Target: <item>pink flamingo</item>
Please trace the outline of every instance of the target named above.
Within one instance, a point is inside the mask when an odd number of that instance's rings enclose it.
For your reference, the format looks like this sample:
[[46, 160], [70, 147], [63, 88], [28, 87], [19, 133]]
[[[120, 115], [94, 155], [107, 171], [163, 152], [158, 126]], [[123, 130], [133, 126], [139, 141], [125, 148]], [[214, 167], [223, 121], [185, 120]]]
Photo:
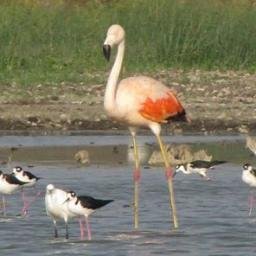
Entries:
[[172, 211], [172, 217], [174, 228], [178, 228], [178, 220], [176, 210], [175, 199], [172, 179], [173, 177], [173, 171], [168, 160], [166, 148], [162, 141], [160, 134], [161, 130], [161, 124], [173, 121], [187, 121], [185, 110], [177, 98], [172, 90], [160, 82], [147, 76], [143, 76], [129, 77], [118, 82], [120, 72], [124, 55], [125, 47], [125, 31], [121, 26], [116, 24], [109, 27], [106, 38], [103, 45], [103, 53], [108, 61], [110, 58], [111, 49], [117, 45], [117, 52], [114, 64], [112, 68], [107, 82], [104, 101], [104, 107], [109, 117], [128, 125], [132, 138], [134, 151], [135, 167], [133, 175], [134, 179], [134, 227], [138, 229], [139, 223], [138, 209], [139, 203], [139, 185], [141, 173], [136, 140], [136, 132], [138, 127], [149, 127], [156, 137], [160, 147], [166, 170], [166, 177], [168, 185], [170, 201], [170, 207]]

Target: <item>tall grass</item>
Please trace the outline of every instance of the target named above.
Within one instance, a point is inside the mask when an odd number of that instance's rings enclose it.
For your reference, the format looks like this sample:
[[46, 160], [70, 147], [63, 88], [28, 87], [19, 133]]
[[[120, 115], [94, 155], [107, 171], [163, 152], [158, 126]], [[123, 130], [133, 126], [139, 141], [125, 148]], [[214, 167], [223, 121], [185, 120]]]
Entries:
[[127, 36], [127, 46], [125, 66], [130, 73], [155, 71], [159, 69], [177, 68], [234, 69], [256, 70], [256, 7], [251, 5], [252, 1], [246, 1], [241, 4], [237, 1], [203, 0], [140, 0], [112, 1], [85, 1], [87, 4], [67, 4], [63, 1], [58, 0], [56, 5], [38, 5], [33, 1], [26, 0], [24, 4], [17, 4], [17, 1], [7, 1], [0, 5], [0, 84], [16, 82], [22, 84], [48, 83], [49, 84], [67, 81], [76, 83], [81, 82], [90, 82], [94, 73], [106, 71], [106, 64], [102, 56], [101, 47], [108, 26], [113, 23], [120, 23], [125, 27]]

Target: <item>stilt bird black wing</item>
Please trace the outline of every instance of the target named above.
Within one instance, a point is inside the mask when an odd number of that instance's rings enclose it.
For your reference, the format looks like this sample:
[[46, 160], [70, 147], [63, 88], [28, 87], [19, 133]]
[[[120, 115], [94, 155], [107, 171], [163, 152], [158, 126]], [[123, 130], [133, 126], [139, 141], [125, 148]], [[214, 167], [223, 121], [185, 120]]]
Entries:
[[11, 184], [19, 185], [23, 185], [28, 183], [27, 182], [23, 182], [18, 179], [13, 175], [5, 174], [6, 181]]
[[78, 196], [78, 200], [80, 201], [82, 206], [89, 209], [93, 209], [94, 210], [104, 206], [112, 202], [114, 200], [106, 200], [96, 199], [92, 197], [86, 196]]
[[30, 180], [31, 179], [35, 179], [37, 180], [41, 179], [30, 172], [26, 171], [24, 171], [24, 174], [28, 176]]
[[191, 167], [196, 168], [205, 168], [209, 169], [211, 167], [221, 164], [226, 163], [226, 161], [221, 161], [217, 160], [213, 161], [195, 160], [196, 161], [193, 161], [189, 164], [191, 164]]

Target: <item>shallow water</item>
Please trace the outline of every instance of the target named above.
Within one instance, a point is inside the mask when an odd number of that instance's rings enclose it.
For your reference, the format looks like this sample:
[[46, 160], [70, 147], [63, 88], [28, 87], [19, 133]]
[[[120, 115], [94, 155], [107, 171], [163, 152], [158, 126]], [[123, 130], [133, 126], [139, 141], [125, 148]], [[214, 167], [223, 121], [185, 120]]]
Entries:
[[[198, 176], [185, 176], [180, 174], [175, 176], [175, 190], [180, 227], [178, 231], [171, 230], [167, 187], [163, 171], [161, 167], [142, 168], [142, 176], [140, 198], [140, 230], [134, 231], [132, 227], [132, 209], [131, 205], [133, 192], [131, 166], [127, 161], [117, 162], [94, 163], [89, 166], [81, 166], [71, 161], [63, 162], [60, 157], [55, 161], [48, 162], [47, 157], [43, 157], [48, 151], [53, 152], [54, 148], [48, 148], [45, 143], [39, 160], [35, 157], [31, 160], [27, 154], [21, 159], [22, 153], [12, 165], [20, 164], [25, 167], [28, 163], [33, 163], [34, 167], [29, 170], [42, 178], [36, 189], [44, 191], [46, 184], [52, 183], [59, 187], [75, 191], [79, 194], [87, 194], [97, 198], [108, 199], [114, 199], [114, 202], [95, 212], [90, 218], [92, 230], [92, 241], [79, 241], [79, 226], [76, 220], [71, 221], [69, 226], [70, 240], [63, 239], [65, 231], [63, 223], [59, 222], [59, 230], [60, 238], [54, 240], [52, 222], [46, 215], [43, 196], [32, 204], [29, 216], [24, 218], [17, 215], [21, 207], [20, 194], [8, 196], [8, 217], [0, 217], [0, 250], [2, 255], [110, 255], [114, 256], [127, 255], [191, 255], [195, 256], [216, 255], [254, 255], [256, 251], [255, 243], [256, 217], [256, 209], [251, 217], [248, 216], [248, 209], [247, 200], [249, 189], [241, 180], [241, 163], [256, 160], [244, 146], [243, 138], [234, 136], [227, 139], [218, 137], [214, 140], [208, 137], [182, 138], [176, 138], [176, 142], [191, 142], [194, 146], [208, 148], [216, 156], [227, 157], [230, 162], [219, 167], [208, 173], [212, 181], [204, 181]], [[17, 152], [31, 148], [26, 152], [33, 152], [33, 147], [37, 146], [39, 140], [45, 141], [43, 137], [34, 142], [30, 137], [18, 138], [13, 137], [4, 143], [0, 137], [0, 147], [4, 148], [17, 145], [24, 145]], [[123, 149], [128, 140], [126, 136], [119, 136], [112, 139], [112, 143], [103, 144], [105, 137], [98, 138], [101, 142], [101, 146], [97, 147], [97, 139], [90, 137], [84, 145], [95, 145], [94, 151], [102, 153], [102, 145], [118, 145]], [[67, 145], [63, 145], [63, 137], [61, 137], [62, 142], [55, 138], [55, 146], [61, 146], [64, 151]], [[73, 145], [70, 138], [66, 138], [69, 142], [68, 146], [81, 146], [81, 142]], [[125, 159], [124, 150], [120, 154], [120, 158]], [[27, 196], [34, 190], [27, 190]], [[147, 140], [143, 137], [141, 141]]]

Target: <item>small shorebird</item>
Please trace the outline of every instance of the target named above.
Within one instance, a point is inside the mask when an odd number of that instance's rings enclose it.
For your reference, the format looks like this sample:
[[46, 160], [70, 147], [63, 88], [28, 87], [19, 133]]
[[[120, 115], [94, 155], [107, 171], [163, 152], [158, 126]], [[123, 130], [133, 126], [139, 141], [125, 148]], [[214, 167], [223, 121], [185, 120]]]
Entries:
[[40, 178], [31, 173], [31, 172], [23, 170], [23, 168], [19, 166], [15, 167], [14, 166], [12, 173], [16, 178], [25, 183], [23, 186], [24, 187], [31, 187], [35, 186], [35, 185]]
[[[251, 187], [256, 187], [256, 169], [252, 169], [254, 168], [249, 164], [247, 163], [243, 165], [242, 180]], [[251, 191], [248, 197], [249, 207], [249, 216], [251, 215], [253, 208], [253, 207], [255, 203], [255, 199], [253, 193], [253, 191]]]
[[54, 237], [56, 238], [58, 237], [57, 224], [57, 220], [59, 219], [63, 219], [65, 223], [66, 232], [65, 236], [67, 240], [69, 238], [68, 229], [68, 220], [73, 217], [76, 216], [70, 212], [67, 206], [67, 202], [66, 202], [68, 194], [67, 192], [61, 189], [57, 188], [52, 184], [48, 184], [46, 188], [45, 201], [45, 203], [47, 215], [51, 217], [53, 221], [54, 227]]
[[125, 30], [119, 25], [115, 24], [110, 26], [107, 32], [106, 38], [103, 45], [103, 53], [108, 61], [110, 58], [112, 48], [117, 47], [117, 54], [107, 82], [104, 100], [104, 107], [108, 116], [117, 121], [126, 124], [129, 128], [132, 137], [135, 163], [135, 168], [133, 173], [134, 179], [134, 227], [138, 229], [139, 223], [138, 211], [139, 201], [139, 184], [141, 175], [139, 157], [136, 139], [136, 135], [138, 127], [148, 127], [156, 137], [160, 147], [166, 170], [165, 172], [169, 190], [170, 206], [172, 213], [174, 227], [178, 229], [178, 220], [177, 216], [173, 184], [173, 171], [169, 162], [165, 146], [160, 135], [161, 131], [161, 124], [166, 124], [175, 121], [188, 121], [185, 110], [175, 94], [175, 92], [161, 82], [146, 76], [140, 76], [128, 77], [118, 82], [121, 69], [125, 50]]
[[12, 194], [21, 189], [23, 188], [21, 187], [27, 183], [19, 180], [14, 176], [10, 174], [6, 174], [1, 171], [0, 172], [0, 193], [2, 193], [3, 194], [2, 199], [3, 213], [5, 217], [6, 213], [6, 203], [4, 195], [8, 194]]
[[[33, 187], [35, 186], [37, 182], [40, 178], [31, 173], [31, 172], [23, 170], [23, 168], [19, 166], [13, 168], [12, 175], [13, 175], [19, 180], [26, 183], [23, 186], [22, 184], [22, 189], [21, 189], [23, 205], [22, 212], [23, 215], [26, 215], [29, 207], [32, 202], [30, 202], [26, 199], [25, 195], [24, 188]], [[42, 193], [38, 192], [33, 200], [33, 201]]]
[[[88, 235], [88, 240], [91, 240], [91, 231], [88, 218], [90, 214], [92, 214], [95, 210], [104, 206], [112, 202], [114, 200], [106, 200], [96, 199], [92, 197], [88, 196], [77, 196], [75, 192], [71, 191], [70, 191], [67, 198], [68, 208], [70, 212], [77, 216], [84, 216]], [[84, 237], [84, 230], [83, 221], [80, 220], [80, 231], [81, 239], [85, 238]]]
[[217, 161], [219, 160], [213, 161], [196, 160], [189, 163], [177, 165], [175, 169], [175, 174], [179, 172], [183, 172], [185, 174], [199, 174], [199, 175], [207, 180], [211, 180], [210, 179], [207, 175], [208, 170], [211, 169], [212, 169], [217, 165], [226, 163], [226, 161]]

